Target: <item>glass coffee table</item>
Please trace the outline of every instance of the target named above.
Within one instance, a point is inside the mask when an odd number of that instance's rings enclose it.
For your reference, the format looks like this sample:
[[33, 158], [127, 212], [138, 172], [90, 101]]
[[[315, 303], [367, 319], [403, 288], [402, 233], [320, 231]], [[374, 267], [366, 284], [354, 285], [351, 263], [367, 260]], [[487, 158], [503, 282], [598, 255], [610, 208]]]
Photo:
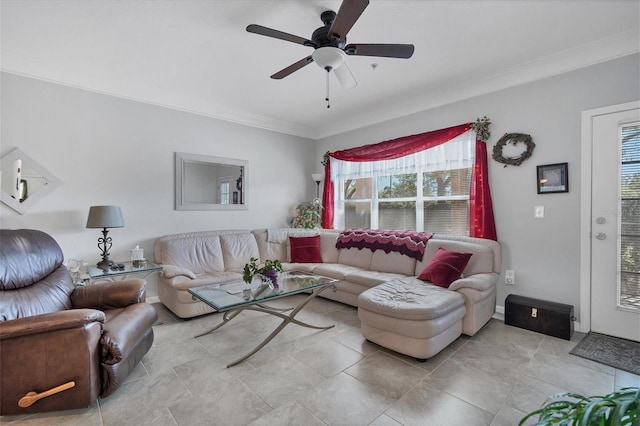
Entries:
[[[267, 337], [250, 352], [227, 366], [231, 367], [245, 360], [253, 355], [268, 343], [290, 323], [310, 328], [325, 330], [335, 326], [315, 326], [296, 319], [295, 316], [312, 300], [319, 294], [328, 288], [332, 288], [336, 291], [335, 284], [339, 280], [301, 271], [290, 271], [281, 274], [278, 288], [271, 288], [265, 284], [255, 282], [249, 285], [240, 280], [219, 286], [215, 285], [192, 288], [188, 290], [192, 295], [218, 311], [224, 313], [222, 321], [211, 329], [194, 337], [199, 337], [210, 333], [218, 329], [233, 319], [244, 310], [251, 310], [268, 313], [282, 319], [281, 324]], [[308, 296], [302, 300], [294, 307], [282, 309], [266, 305], [264, 302], [304, 292], [311, 292]]]

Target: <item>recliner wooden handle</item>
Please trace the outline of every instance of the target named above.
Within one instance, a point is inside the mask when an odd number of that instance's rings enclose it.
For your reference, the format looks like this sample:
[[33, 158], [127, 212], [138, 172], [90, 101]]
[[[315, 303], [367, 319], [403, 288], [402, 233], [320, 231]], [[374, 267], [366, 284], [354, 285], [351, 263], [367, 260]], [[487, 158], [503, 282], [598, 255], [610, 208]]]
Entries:
[[72, 381], [57, 386], [41, 393], [37, 393], [33, 391], [29, 392], [18, 401], [18, 405], [22, 408], [25, 408], [30, 406], [36, 402], [41, 399], [55, 394], [74, 387], [76, 382]]

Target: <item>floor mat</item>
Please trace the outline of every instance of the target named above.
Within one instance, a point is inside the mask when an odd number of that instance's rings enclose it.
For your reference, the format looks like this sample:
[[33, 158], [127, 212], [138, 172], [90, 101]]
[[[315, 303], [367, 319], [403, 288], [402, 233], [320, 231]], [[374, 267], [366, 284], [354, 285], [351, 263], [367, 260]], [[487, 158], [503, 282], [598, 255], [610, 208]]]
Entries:
[[638, 375], [640, 375], [640, 343], [597, 333], [589, 332], [569, 353], [591, 360], [622, 370]]

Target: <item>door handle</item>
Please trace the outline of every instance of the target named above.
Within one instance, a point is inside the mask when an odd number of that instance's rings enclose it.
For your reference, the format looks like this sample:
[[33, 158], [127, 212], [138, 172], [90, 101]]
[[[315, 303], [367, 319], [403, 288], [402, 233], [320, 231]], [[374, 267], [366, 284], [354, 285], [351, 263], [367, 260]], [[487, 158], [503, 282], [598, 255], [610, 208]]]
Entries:
[[605, 233], [599, 232], [597, 234], [596, 232], [595, 238], [599, 240], [605, 240], [607, 237]]

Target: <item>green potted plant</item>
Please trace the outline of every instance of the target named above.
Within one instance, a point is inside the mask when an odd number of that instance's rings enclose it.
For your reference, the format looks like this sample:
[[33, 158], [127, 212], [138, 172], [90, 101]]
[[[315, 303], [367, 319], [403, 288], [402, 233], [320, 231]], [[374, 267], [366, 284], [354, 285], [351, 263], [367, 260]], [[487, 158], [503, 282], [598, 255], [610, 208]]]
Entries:
[[268, 280], [274, 288], [278, 288], [278, 277], [280, 272], [283, 272], [283, 268], [279, 260], [265, 260], [264, 265], [258, 264], [258, 259], [251, 257], [249, 263], [245, 264], [243, 271], [243, 280], [250, 285], [255, 275], [261, 275], [263, 281]]
[[296, 209], [296, 215], [292, 218], [291, 223], [294, 228], [316, 229], [321, 227], [321, 216], [322, 206], [319, 199], [316, 198], [311, 202], [300, 204]]
[[604, 396], [594, 396], [588, 397], [571, 392], [554, 395], [539, 409], [530, 413], [521, 420], [519, 425], [523, 425], [530, 419], [537, 415], [539, 420], [533, 425], [540, 426], [554, 425], [563, 426], [640, 426], [640, 388], [630, 386]]

